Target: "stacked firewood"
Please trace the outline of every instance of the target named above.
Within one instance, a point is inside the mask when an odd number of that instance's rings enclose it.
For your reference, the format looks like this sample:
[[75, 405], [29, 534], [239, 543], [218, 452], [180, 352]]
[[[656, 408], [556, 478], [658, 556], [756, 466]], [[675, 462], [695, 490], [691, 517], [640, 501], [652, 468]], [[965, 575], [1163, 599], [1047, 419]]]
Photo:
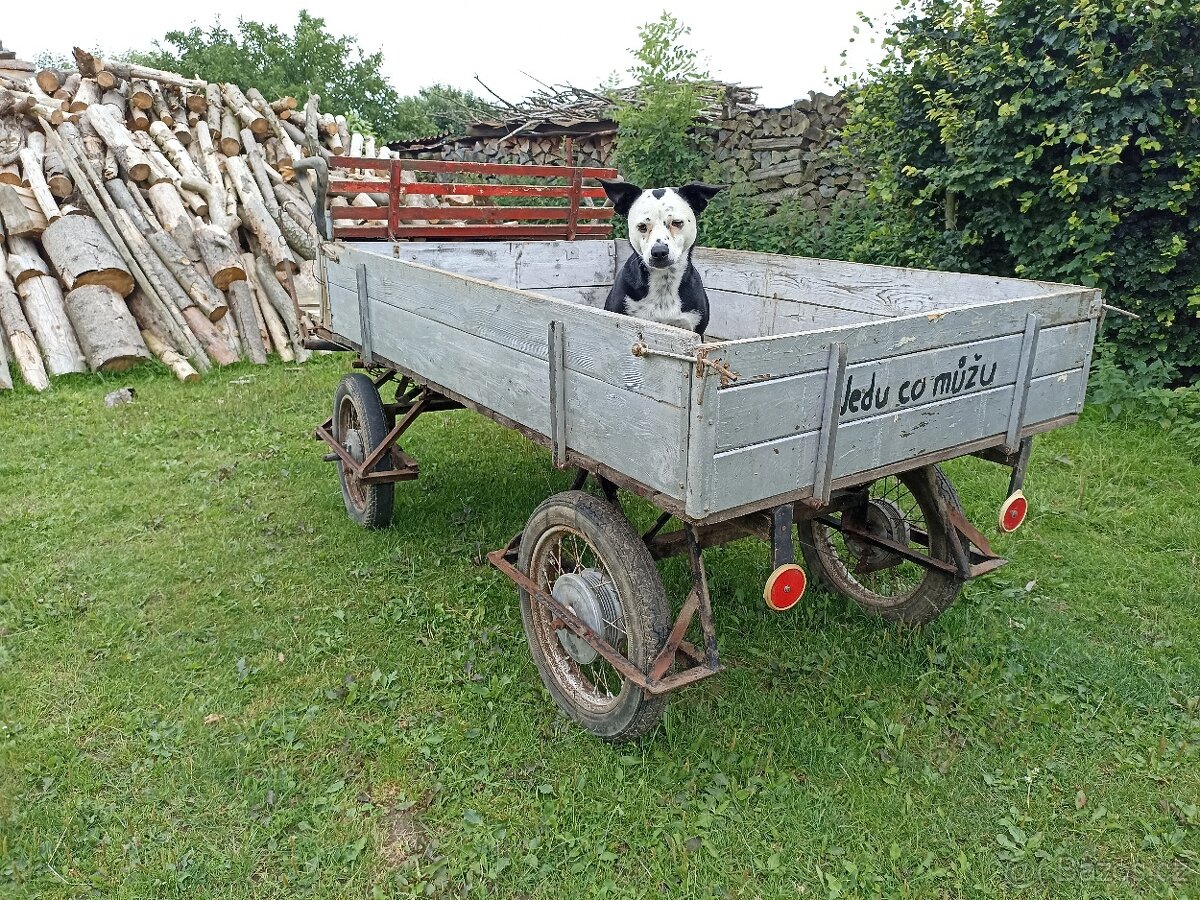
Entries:
[[844, 95], [811, 93], [807, 99], [799, 99], [789, 106], [778, 109], [741, 110], [733, 116], [715, 121], [708, 126], [707, 135], [714, 148], [713, 159], [723, 172], [722, 177], [746, 188], [761, 202], [773, 205], [792, 200], [808, 210], [821, 210], [836, 202], [866, 195], [865, 175], [836, 153], [847, 118], [847, 100]]
[[350, 132], [343, 117], [321, 112], [315, 95], [300, 109], [292, 97], [269, 101], [259, 93], [96, 57], [76, 48], [77, 71], [43, 70], [26, 79], [0, 75], [0, 388], [12, 387], [12, 361], [26, 384], [43, 391], [53, 376], [91, 371], [120, 371], [155, 356], [183, 380], [194, 380], [211, 367], [246, 360], [262, 365], [271, 353], [302, 363], [312, 354], [305, 347], [306, 317], [320, 305], [315, 266], [319, 235], [312, 210], [318, 192], [310, 158], [345, 153], [379, 157], [372, 138]]

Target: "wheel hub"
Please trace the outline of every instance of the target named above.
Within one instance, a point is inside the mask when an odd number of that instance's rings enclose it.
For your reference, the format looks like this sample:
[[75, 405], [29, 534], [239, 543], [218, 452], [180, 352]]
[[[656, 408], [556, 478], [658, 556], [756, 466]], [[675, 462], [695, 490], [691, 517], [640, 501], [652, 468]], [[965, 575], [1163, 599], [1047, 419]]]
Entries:
[[[871, 535], [907, 546], [911, 540], [910, 526], [904, 513], [896, 503], [887, 499], [872, 499], [867, 503], [865, 530]], [[899, 555], [847, 533], [844, 537], [847, 547], [859, 561], [860, 571], [877, 571], [898, 565], [903, 560]]]
[[[615, 588], [599, 570], [589, 568], [577, 573], [563, 574], [556, 580], [551, 592], [555, 599], [568, 608], [592, 630], [602, 637], [611, 645], [616, 645], [621, 634], [617, 623], [621, 620], [622, 610]], [[599, 655], [592, 646], [565, 627], [556, 632], [559, 641], [566, 653], [577, 663], [586, 665], [595, 661]]]
[[343, 441], [343, 445], [349, 455], [358, 463], [362, 463], [365, 458], [365, 449], [363, 440], [359, 430], [353, 428], [347, 430], [344, 435]]

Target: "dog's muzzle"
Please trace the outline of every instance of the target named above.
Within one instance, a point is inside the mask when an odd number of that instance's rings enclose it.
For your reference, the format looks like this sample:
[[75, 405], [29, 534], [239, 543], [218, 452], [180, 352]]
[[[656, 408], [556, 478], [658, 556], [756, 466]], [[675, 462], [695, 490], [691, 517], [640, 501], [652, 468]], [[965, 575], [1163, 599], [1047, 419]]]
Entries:
[[656, 242], [651, 248], [648, 261], [650, 266], [657, 268], [664, 268], [670, 265], [669, 253], [670, 255], [669, 246], [664, 242]]

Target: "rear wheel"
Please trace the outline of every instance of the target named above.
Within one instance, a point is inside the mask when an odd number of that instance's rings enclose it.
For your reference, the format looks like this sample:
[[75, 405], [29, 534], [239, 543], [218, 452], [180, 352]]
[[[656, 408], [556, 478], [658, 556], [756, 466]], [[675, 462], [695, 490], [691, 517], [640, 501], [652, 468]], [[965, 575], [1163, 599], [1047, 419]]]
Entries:
[[[568, 491], [549, 498], [532, 514], [522, 534], [517, 567], [579, 617], [641, 671], [646, 672], [666, 640], [671, 625], [670, 612], [660, 575], [645, 545], [624, 517], [610, 503], [583, 491]], [[631, 741], [650, 731], [660, 721], [667, 698], [648, 696], [587, 644], [557, 622], [553, 612], [523, 589], [520, 593], [522, 619], [531, 654], [545, 686], [560, 709], [594, 735], [611, 742]]]
[[865, 489], [863, 505], [828, 515], [832, 525], [813, 519], [799, 523], [801, 550], [811, 574], [826, 585], [855, 601], [860, 607], [893, 622], [917, 626], [934, 620], [955, 602], [965, 581], [956, 574], [927, 568], [888, 549], [856, 537], [850, 530], [864, 531], [873, 536], [899, 544], [944, 563], [954, 564], [949, 524], [939, 512], [939, 498], [950, 507], [962, 511], [956, 493], [942, 471], [934, 466], [931, 480], [925, 470], [916, 470], [877, 480]]
[[[372, 380], [362, 373], [352, 373], [343, 377], [336, 390], [333, 407], [333, 435], [352, 458], [361, 463], [387, 436], [389, 429], [380, 396]], [[365, 484], [339, 460], [338, 468], [343, 497], [347, 512], [354, 521], [366, 528], [375, 529], [387, 527], [392, 519], [395, 487], [393, 483]], [[375, 467], [376, 471], [386, 470], [390, 463], [389, 453]]]

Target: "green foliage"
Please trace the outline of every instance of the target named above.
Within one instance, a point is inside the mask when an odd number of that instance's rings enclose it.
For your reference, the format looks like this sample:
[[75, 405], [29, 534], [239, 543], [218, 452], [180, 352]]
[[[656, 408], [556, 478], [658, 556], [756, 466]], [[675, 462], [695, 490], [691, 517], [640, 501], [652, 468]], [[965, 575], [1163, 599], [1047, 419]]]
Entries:
[[714, 199], [700, 220], [700, 241], [705, 246], [899, 266], [934, 267], [938, 254], [939, 235], [919, 232], [911, 218], [896, 217], [888, 205], [864, 198], [834, 202], [822, 216], [790, 199], [772, 209], [736, 187]]
[[698, 178], [705, 164], [705, 156], [691, 130], [704, 105], [696, 88], [709, 76], [699, 68], [697, 52], [682, 45], [681, 40], [691, 31], [665, 11], [658, 20], [639, 27], [641, 46], [633, 50], [635, 63], [628, 72], [639, 89], [637, 101], [616, 103], [614, 116], [618, 126], [616, 164], [625, 179], [643, 187], [680, 185]]
[[920, 233], [948, 232], [929, 255], [944, 267], [1099, 285], [1110, 302], [1136, 310], [1142, 318], [1114, 320], [1108, 330], [1117, 342], [1120, 362], [1161, 354], [1187, 377], [1200, 373], [1200, 23], [1193, 0], [1077, 0], [1071, 3], [1044, 3], [1037, 0], [901, 0], [906, 14], [885, 38], [886, 57], [857, 84], [848, 136], [849, 151], [878, 170], [873, 194]]
[[400, 98], [395, 108], [393, 139], [412, 139], [426, 137], [450, 132], [459, 133], [468, 125], [491, 112], [487, 103], [470, 92], [447, 85], [436, 84], [419, 90], [417, 94]]
[[268, 97], [291, 95], [303, 101], [311, 94], [320, 94], [322, 109], [357, 117], [377, 135], [390, 140], [399, 130], [401, 122], [398, 116], [399, 95], [380, 73], [383, 52], [365, 53], [353, 37], [331, 35], [323, 19], [301, 10], [296, 24], [290, 34], [276, 26], [240, 18], [235, 32], [217, 23], [206, 30], [199, 27], [168, 32], [163, 41], [155, 42], [154, 51], [130, 54], [134, 62], [212, 81], [235, 83], [244, 88], [255, 87]]
[[1132, 359], [1118, 366], [1113, 345], [1099, 347], [1089, 378], [1089, 403], [1103, 411], [1110, 420], [1155, 424], [1196, 458], [1200, 459], [1200, 386], [1168, 388], [1170, 384], [1178, 379], [1178, 370], [1162, 360]]
[[[43, 51], [36, 54], [33, 59], [34, 64], [38, 70], [56, 68], [65, 71], [76, 69], [76, 63], [70, 55], [49, 51]], [[103, 57], [103, 53], [95, 49], [89, 51], [95, 55]]]

